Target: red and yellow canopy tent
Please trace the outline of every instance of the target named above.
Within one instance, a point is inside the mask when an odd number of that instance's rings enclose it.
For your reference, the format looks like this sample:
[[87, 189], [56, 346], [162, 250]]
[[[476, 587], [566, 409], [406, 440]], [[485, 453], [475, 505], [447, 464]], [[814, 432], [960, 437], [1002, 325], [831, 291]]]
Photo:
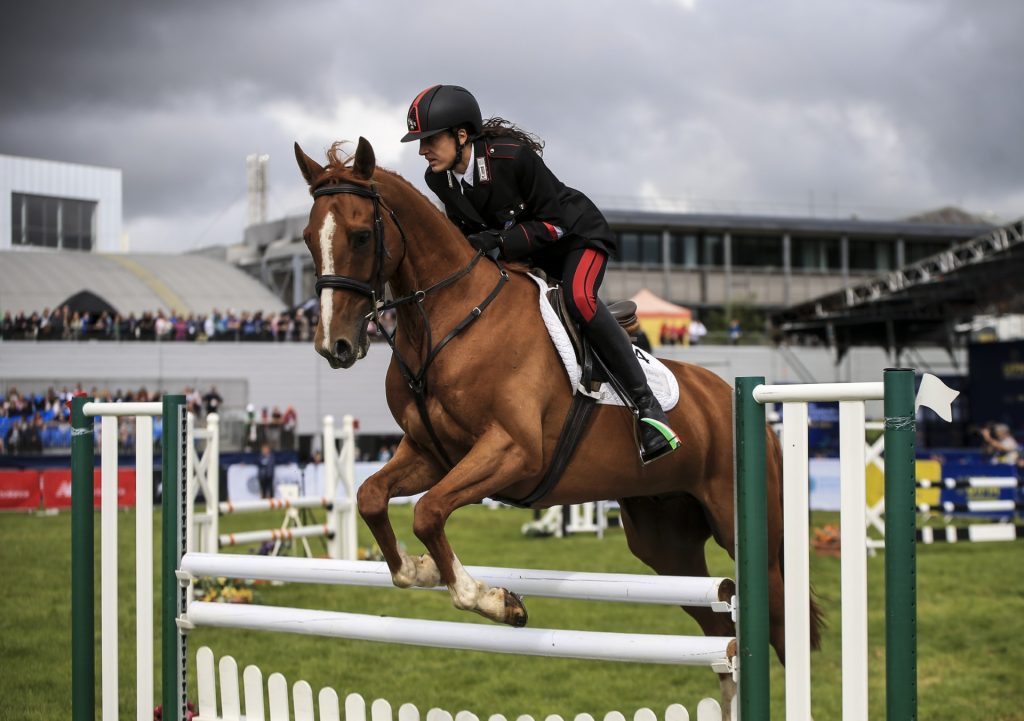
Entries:
[[689, 326], [692, 315], [690, 309], [674, 304], [659, 297], [647, 289], [642, 289], [630, 299], [637, 305], [636, 315], [641, 327], [644, 331], [653, 347], [658, 347], [661, 343], [662, 332], [663, 328], [675, 334], [678, 340], [675, 342], [689, 344]]

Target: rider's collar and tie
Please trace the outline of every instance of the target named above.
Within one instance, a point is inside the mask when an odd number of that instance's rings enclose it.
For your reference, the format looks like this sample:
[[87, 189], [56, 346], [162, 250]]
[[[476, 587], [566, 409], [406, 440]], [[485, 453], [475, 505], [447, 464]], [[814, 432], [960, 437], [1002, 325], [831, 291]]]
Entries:
[[475, 155], [473, 143], [467, 143], [466, 148], [469, 153], [469, 157], [466, 172], [459, 174], [453, 170], [451, 171], [457, 182], [460, 191], [464, 194], [473, 188], [474, 184], [473, 171]]

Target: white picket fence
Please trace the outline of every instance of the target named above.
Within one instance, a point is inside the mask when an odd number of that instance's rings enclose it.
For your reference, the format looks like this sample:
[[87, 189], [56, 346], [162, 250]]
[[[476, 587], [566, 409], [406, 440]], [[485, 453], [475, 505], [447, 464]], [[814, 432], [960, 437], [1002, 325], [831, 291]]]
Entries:
[[[280, 672], [271, 674], [264, 685], [263, 674], [257, 666], [249, 665], [244, 670], [240, 687], [237, 662], [230, 656], [221, 657], [217, 663], [210, 648], [202, 646], [196, 654], [196, 676], [198, 688], [198, 715], [193, 721], [324, 721], [395, 721], [391, 704], [380, 698], [369, 703], [360, 695], [352, 693], [345, 696], [343, 708], [338, 693], [332, 688], [321, 689], [315, 696], [312, 687], [305, 681], [298, 681], [291, 688], [291, 697], [287, 680]], [[722, 721], [719, 703], [710, 697], [699, 701], [694, 717], [680, 704], [671, 704], [660, 718], [652, 709], [644, 708], [635, 712], [631, 721], [704, 721]], [[480, 721], [479, 716], [467, 711], [453, 713], [433, 707], [423, 715], [414, 705], [407, 703], [400, 706], [397, 712], [397, 721]], [[626, 717], [617, 710], [604, 714], [603, 721], [626, 721]], [[573, 721], [596, 721], [592, 715], [576, 714]], [[492, 714], [485, 721], [508, 721], [504, 715]], [[542, 721], [564, 721], [560, 715], [548, 715]], [[523, 714], [513, 721], [534, 721], [533, 717]], [[218, 681], [220, 690], [219, 713], [217, 691]]]

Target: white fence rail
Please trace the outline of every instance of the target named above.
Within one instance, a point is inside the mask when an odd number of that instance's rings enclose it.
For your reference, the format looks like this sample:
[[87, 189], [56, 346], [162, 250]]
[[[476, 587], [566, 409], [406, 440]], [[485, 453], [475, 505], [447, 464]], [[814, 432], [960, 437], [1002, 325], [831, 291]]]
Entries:
[[[324, 688], [315, 694], [309, 683], [299, 680], [290, 687], [281, 673], [273, 673], [265, 680], [259, 667], [251, 665], [244, 669], [240, 687], [237, 662], [231, 656], [224, 656], [217, 662], [208, 646], [197, 651], [196, 662], [198, 693], [198, 715], [193, 721], [291, 721], [392, 721], [396, 718], [390, 703], [382, 699], [367, 702], [361, 695], [350, 693], [342, 699], [333, 688]], [[631, 721], [720, 721], [722, 716], [718, 701], [706, 697], [698, 703], [693, 717], [681, 704], [671, 704], [661, 716], [647, 708], [636, 710]], [[451, 712], [432, 707], [424, 714], [412, 704], [405, 703], [397, 709], [397, 721], [481, 721], [480, 717], [469, 711]], [[617, 710], [604, 714], [603, 721], [626, 721], [626, 716]], [[592, 715], [583, 713], [573, 717], [573, 721], [596, 721]], [[485, 717], [487, 721], [508, 721], [504, 715], [494, 714]], [[560, 715], [547, 715], [542, 721], [564, 721]], [[518, 716], [514, 721], [534, 721], [533, 716]], [[218, 703], [218, 684], [221, 693]]]

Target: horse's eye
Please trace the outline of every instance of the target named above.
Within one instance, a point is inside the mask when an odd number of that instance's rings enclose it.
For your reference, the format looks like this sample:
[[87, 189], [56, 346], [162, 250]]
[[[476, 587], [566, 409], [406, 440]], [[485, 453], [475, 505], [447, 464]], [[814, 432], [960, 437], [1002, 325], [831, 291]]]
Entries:
[[365, 229], [361, 231], [353, 231], [350, 237], [354, 247], [358, 248], [366, 245], [370, 241], [371, 233]]

